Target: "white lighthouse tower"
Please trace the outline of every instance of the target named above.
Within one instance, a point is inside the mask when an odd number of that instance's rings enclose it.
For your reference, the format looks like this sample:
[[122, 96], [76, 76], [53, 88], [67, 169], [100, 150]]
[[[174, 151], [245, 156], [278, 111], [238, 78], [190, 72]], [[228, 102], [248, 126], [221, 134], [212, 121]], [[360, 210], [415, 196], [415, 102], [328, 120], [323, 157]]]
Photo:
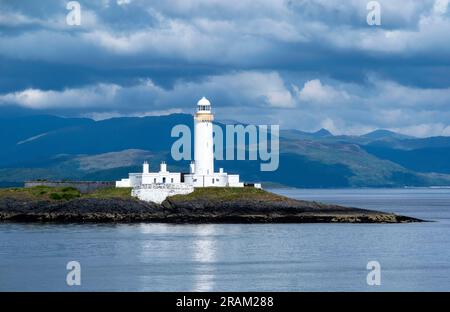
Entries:
[[213, 115], [211, 109], [211, 103], [204, 97], [197, 102], [197, 110], [194, 116], [194, 156], [195, 164], [194, 171], [196, 175], [205, 176], [212, 176], [214, 173], [213, 128]]
[[184, 175], [184, 182], [195, 187], [243, 187], [244, 185], [240, 180], [238, 175], [233, 175], [227, 174], [221, 167], [218, 172], [214, 172], [214, 152], [213, 129], [213, 123], [214, 117], [212, 113], [210, 101], [204, 97], [197, 102], [197, 108], [194, 117], [194, 161], [190, 168], [190, 174]]
[[[194, 188], [205, 187], [244, 187], [244, 183], [240, 182], [240, 178], [238, 174], [229, 174], [224, 172], [223, 168], [219, 168], [219, 172], [214, 172], [214, 162], [213, 117], [210, 101], [204, 97], [197, 102], [196, 112], [194, 115], [194, 161], [190, 164], [189, 173], [169, 172], [165, 162], [161, 163], [159, 172], [151, 172], [149, 164], [145, 161], [143, 165], [143, 169], [141, 173], [129, 173], [129, 177], [115, 182], [117, 187], [129, 187], [133, 188], [132, 195], [142, 200], [161, 203], [169, 196], [180, 194], [187, 194], [193, 192]], [[260, 188], [260, 184], [253, 185]]]

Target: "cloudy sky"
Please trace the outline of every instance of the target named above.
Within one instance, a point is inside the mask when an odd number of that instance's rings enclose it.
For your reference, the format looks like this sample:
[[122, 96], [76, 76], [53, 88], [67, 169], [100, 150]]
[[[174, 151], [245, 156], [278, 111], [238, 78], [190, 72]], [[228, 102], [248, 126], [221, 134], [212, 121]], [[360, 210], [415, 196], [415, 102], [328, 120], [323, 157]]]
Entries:
[[381, 0], [381, 26], [368, 26], [367, 0], [215, 0], [113, 0], [81, 1], [81, 26], [67, 25], [67, 0], [0, 0], [0, 111], [2, 115], [49, 113], [64, 116], [83, 116], [100, 119], [118, 116], [160, 115], [179, 112], [191, 113], [196, 102], [202, 96], [209, 97], [219, 118], [258, 124], [278, 124], [282, 127], [311, 131], [324, 127], [336, 134], [360, 134], [379, 128], [389, 129], [417, 136], [450, 135], [450, 17], [449, 0]]

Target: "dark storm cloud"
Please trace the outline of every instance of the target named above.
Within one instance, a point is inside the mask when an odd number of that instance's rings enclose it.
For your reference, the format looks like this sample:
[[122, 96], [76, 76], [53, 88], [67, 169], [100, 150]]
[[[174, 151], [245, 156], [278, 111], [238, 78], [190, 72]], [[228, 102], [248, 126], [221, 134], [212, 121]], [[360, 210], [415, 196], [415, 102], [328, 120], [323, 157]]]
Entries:
[[49, 1], [1, 1], [0, 6], [0, 106], [30, 109], [36, 112], [50, 112], [65, 115], [85, 115], [100, 118], [121, 115], [161, 114], [182, 111], [189, 112], [198, 97], [205, 95], [210, 97], [223, 118], [235, 119], [237, 112], [243, 121], [279, 123], [283, 126], [312, 130], [324, 126], [338, 133], [358, 133], [381, 127], [393, 129], [418, 135], [450, 134], [448, 105], [450, 98], [448, 69], [450, 65], [449, 17], [447, 0], [380, 1], [382, 9], [382, 26], [372, 28], [366, 24], [366, 0], [264, 0], [254, 1], [184, 0], [164, 1], [120, 0], [80, 1], [82, 9], [82, 24], [76, 27], [66, 25], [66, 1]]

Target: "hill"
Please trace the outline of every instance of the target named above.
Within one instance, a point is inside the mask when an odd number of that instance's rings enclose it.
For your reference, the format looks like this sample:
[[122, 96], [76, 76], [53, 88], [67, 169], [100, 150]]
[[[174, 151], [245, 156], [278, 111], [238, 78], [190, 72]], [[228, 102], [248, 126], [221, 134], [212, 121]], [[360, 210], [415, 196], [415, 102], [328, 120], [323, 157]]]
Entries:
[[[170, 149], [176, 138], [171, 137], [172, 126], [183, 124], [193, 129], [192, 116], [185, 114], [175, 114], [165, 116], [115, 118], [98, 121], [80, 118], [63, 118], [52, 116], [30, 116], [3, 118], [0, 128], [0, 185], [6, 186], [32, 179], [54, 179], [115, 180], [125, 177], [129, 171], [141, 171], [141, 163], [145, 160], [149, 160], [153, 171], [161, 160], [168, 160], [169, 170], [186, 172], [189, 161], [173, 161], [170, 156]], [[383, 130], [377, 131], [361, 136], [336, 136], [324, 129], [311, 133], [295, 130], [280, 130], [280, 157], [278, 170], [271, 172], [260, 172], [260, 161], [216, 161], [216, 167], [223, 167], [230, 173], [240, 173], [244, 181], [251, 182], [261, 181], [297, 187], [386, 187], [450, 185], [450, 166], [447, 161], [450, 150], [450, 138], [440, 137], [421, 139], [413, 138]]]

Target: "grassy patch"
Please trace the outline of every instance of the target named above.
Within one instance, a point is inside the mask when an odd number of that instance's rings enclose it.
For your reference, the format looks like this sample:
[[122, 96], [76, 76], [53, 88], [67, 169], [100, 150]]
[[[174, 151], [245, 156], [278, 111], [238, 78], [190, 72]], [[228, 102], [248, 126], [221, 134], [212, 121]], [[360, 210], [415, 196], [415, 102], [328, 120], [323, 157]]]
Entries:
[[60, 188], [56, 187], [38, 186], [30, 188], [12, 188], [0, 189], [0, 197], [8, 197], [26, 199], [55, 200], [53, 201], [66, 200], [70, 200], [76, 198], [123, 198], [127, 199], [131, 198], [131, 188], [107, 188], [98, 190], [92, 193], [82, 194], [76, 189], [72, 187], [64, 187]]
[[9, 188], [0, 190], [0, 197], [9, 197], [29, 199], [38, 199], [61, 200], [69, 200], [75, 198], [81, 197], [80, 193], [77, 189], [70, 187], [57, 188], [44, 186], [38, 186], [30, 188]]
[[[30, 188], [16, 188], [0, 189], [0, 197], [11, 197], [24, 199], [47, 200], [57, 201], [64, 200], [70, 200], [76, 198], [114, 198], [131, 199], [131, 188], [110, 188], [100, 189], [88, 194], [81, 194], [77, 189], [70, 187], [57, 188], [55, 187], [38, 186]], [[282, 200], [287, 198], [269, 192], [251, 187], [237, 188], [231, 188], [209, 187], [207, 188], [196, 188], [194, 192], [186, 195], [176, 195], [171, 197], [171, 200], [178, 201], [206, 199], [209, 200], [225, 201], [245, 199], [256, 200]]]
[[213, 200], [226, 201], [244, 199], [250, 199], [273, 200], [280, 200], [284, 198], [284, 197], [259, 189], [251, 187], [238, 188], [226, 187], [208, 187], [204, 188], [196, 188], [192, 193], [185, 195], [177, 195], [170, 197], [171, 200], [176, 201], [195, 200], [202, 199]]
[[83, 196], [83, 197], [96, 198], [121, 198], [128, 199], [132, 198], [131, 193], [132, 188], [118, 188], [110, 187], [112, 188], [99, 189], [94, 192], [84, 195]]

